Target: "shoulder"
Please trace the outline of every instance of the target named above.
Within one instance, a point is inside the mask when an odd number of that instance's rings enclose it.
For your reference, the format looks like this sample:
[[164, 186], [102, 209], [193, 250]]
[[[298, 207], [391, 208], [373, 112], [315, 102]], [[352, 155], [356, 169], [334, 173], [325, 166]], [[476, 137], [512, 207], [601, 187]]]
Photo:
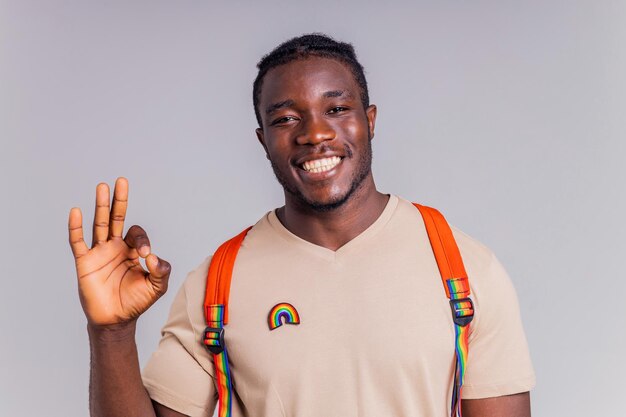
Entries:
[[[470, 285], [475, 301], [479, 303], [487, 298], [504, 298], [508, 300], [515, 294], [510, 278], [492, 250], [486, 245], [474, 237], [469, 235], [453, 224], [454, 219], [449, 219], [445, 211], [435, 207], [446, 218], [458, 247], [469, 279]], [[422, 239], [428, 240], [422, 216], [412, 202], [400, 197], [398, 207], [396, 211], [397, 217], [405, 227], [418, 227], [421, 231], [418, 235]], [[429, 243], [425, 244], [430, 247]]]
[[467, 270], [477, 271], [483, 271], [487, 270], [493, 266], [493, 263], [497, 261], [495, 254], [490, 248], [475, 238], [467, 234], [455, 226], [450, 225], [451, 229]]
[[182, 285], [181, 291], [185, 293], [186, 302], [194, 304], [197, 298], [204, 300], [204, 293], [208, 271], [213, 255], [211, 254], [206, 257], [201, 263], [188, 273]]
[[[224, 238], [216, 244], [212, 252], [208, 254], [200, 264], [187, 274], [187, 276], [183, 284], [183, 288], [187, 294], [198, 297], [197, 293], [202, 291], [202, 301], [203, 303], [204, 292], [208, 271], [215, 252], [220, 246], [246, 229], [243, 225], [240, 230], [234, 230], [231, 235]], [[251, 227], [247, 233], [243, 242], [242, 247], [247, 246], [259, 239], [264, 239], [269, 233], [270, 226], [269, 223], [270, 212], [267, 212]]]
[[[246, 229], [242, 226], [241, 230], [234, 231], [231, 236], [227, 236], [215, 246], [214, 251], [207, 255], [201, 263], [188, 273], [182, 285], [181, 292], [184, 292], [187, 305], [195, 307], [203, 305], [204, 301], [208, 271], [215, 252], [220, 246]], [[258, 242], [256, 241], [267, 239], [267, 235], [270, 234], [270, 228], [268, 220], [270, 213], [268, 212], [256, 222], [248, 232], [243, 242], [242, 247], [247, 247]]]
[[[449, 225], [464, 262], [466, 269], [477, 270], [484, 270], [489, 268], [495, 260], [495, 256], [492, 250], [484, 244], [475, 238], [469, 235], [451, 223], [446, 214], [445, 210], [441, 210], [434, 206], [446, 219]], [[412, 202], [401, 197], [398, 197], [398, 204], [396, 212], [397, 218], [404, 223], [418, 223], [423, 229], [423, 220], [419, 212]]]

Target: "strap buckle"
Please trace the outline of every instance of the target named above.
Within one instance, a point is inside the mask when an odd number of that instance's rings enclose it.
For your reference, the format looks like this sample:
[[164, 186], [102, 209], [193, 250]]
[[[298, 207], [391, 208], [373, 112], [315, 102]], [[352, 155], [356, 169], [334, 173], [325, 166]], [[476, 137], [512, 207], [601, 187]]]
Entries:
[[224, 351], [225, 344], [224, 343], [224, 328], [218, 328], [207, 326], [204, 331], [203, 342], [205, 346], [211, 353], [215, 354], [219, 354]]
[[460, 299], [450, 299], [449, 302], [451, 307], [453, 320], [455, 324], [462, 327], [468, 325], [472, 320], [474, 316], [474, 308], [472, 300], [469, 298], [462, 298]]

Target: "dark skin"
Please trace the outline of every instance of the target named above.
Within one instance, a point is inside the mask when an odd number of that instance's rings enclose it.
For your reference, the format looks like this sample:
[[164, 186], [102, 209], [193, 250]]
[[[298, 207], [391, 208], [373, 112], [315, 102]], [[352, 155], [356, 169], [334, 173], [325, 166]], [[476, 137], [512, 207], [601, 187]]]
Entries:
[[[387, 203], [388, 197], [376, 190], [371, 170], [371, 161], [363, 158], [374, 135], [376, 108], [373, 104], [364, 110], [360, 98], [359, 89], [352, 75], [341, 62], [329, 59], [312, 58], [277, 67], [268, 72], [264, 80], [260, 104], [262, 114], [263, 128], [256, 129], [257, 136], [282, 183], [285, 190], [285, 205], [278, 210], [277, 215], [286, 228], [301, 238], [332, 250], [336, 250], [362, 232], [378, 218]], [[301, 166], [303, 162], [333, 156], [343, 158], [334, 169], [323, 174], [308, 173]], [[328, 211], [312, 208], [344, 201], [340, 206]]]
[[[278, 217], [288, 230], [305, 240], [335, 251], [361, 233], [379, 217], [389, 198], [376, 189], [371, 170], [371, 141], [374, 135], [376, 108], [373, 104], [365, 109], [360, 100], [358, 85], [348, 68], [339, 61], [323, 58], [310, 58], [280, 66], [269, 71], [264, 80], [260, 105], [263, 125], [256, 132], [277, 177], [285, 190], [285, 205], [277, 210]], [[100, 183], [96, 189], [96, 208], [91, 249], [83, 240], [81, 210], [72, 208], [69, 217], [69, 238], [76, 265], [80, 300], [87, 318], [91, 352], [90, 411], [92, 416], [180, 417], [184, 415], [151, 400], [142, 384], [135, 340], [136, 319], [166, 292], [171, 269], [169, 263], [153, 254], [147, 233], [139, 226], [132, 226], [122, 239], [128, 198], [128, 181], [118, 177], [111, 206], [108, 185]], [[530, 398], [528, 392], [508, 396], [461, 401], [464, 417], [530, 417]], [[327, 172], [307, 172], [302, 163], [329, 157], [339, 163]], [[138, 257], [144, 258], [148, 270], [143, 270]]]
[[[70, 245], [75, 259], [80, 300], [87, 319], [91, 358], [90, 389], [90, 415], [95, 416], [154, 416], [171, 417], [183, 415], [151, 401], [142, 383], [135, 339], [136, 319], [166, 292], [171, 269], [170, 264], [152, 253], [149, 238], [142, 228], [135, 225], [122, 237], [128, 199], [128, 181], [124, 178], [117, 178], [112, 206], [110, 201], [108, 184], [101, 183], [96, 188], [96, 206], [93, 224], [93, 240], [90, 248], [83, 239], [82, 214], [79, 208], [71, 208], [68, 224]], [[139, 261], [139, 257], [144, 258], [148, 271], [144, 270]]]

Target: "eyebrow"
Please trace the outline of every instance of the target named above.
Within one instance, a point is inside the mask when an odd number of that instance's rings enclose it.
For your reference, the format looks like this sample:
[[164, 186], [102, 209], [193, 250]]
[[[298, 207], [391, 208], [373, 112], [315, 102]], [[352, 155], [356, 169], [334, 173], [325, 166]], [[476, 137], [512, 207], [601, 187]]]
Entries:
[[279, 102], [269, 105], [266, 109], [266, 114], [270, 114], [280, 109], [285, 107], [289, 107], [294, 105], [294, 101], [290, 99]]
[[352, 93], [350, 91], [346, 90], [333, 90], [331, 91], [327, 91], [323, 93], [323, 97], [326, 98], [331, 98], [340, 97], [344, 96], [349, 98], [353, 97]]
[[[286, 100], [282, 101], [271, 104], [265, 108], [266, 114], [270, 114], [282, 108], [294, 106], [295, 102], [291, 99]], [[355, 97], [350, 91], [346, 90], [331, 90], [323, 93], [321, 97], [328, 98], [344, 97], [351, 98]]]

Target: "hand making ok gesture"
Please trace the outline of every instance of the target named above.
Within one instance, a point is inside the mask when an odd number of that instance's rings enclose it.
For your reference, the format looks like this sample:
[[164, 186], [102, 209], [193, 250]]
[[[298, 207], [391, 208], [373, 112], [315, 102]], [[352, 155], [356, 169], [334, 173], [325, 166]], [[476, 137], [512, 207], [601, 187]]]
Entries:
[[[80, 208], [72, 208], [69, 214], [69, 241], [75, 260], [80, 300], [89, 323], [95, 325], [110, 325], [128, 322], [135, 319], [152, 305], [166, 291], [171, 268], [170, 264], [151, 253], [150, 243], [145, 231], [137, 225], [131, 227], [122, 239], [128, 196], [128, 181], [121, 177], [116, 180], [112, 206], [110, 207], [109, 186], [104, 183], [98, 184], [96, 191], [96, 205], [93, 226], [93, 237], [90, 249], [83, 239], [82, 216]], [[148, 271], [144, 270], [139, 261], [140, 256], [144, 258]]]

